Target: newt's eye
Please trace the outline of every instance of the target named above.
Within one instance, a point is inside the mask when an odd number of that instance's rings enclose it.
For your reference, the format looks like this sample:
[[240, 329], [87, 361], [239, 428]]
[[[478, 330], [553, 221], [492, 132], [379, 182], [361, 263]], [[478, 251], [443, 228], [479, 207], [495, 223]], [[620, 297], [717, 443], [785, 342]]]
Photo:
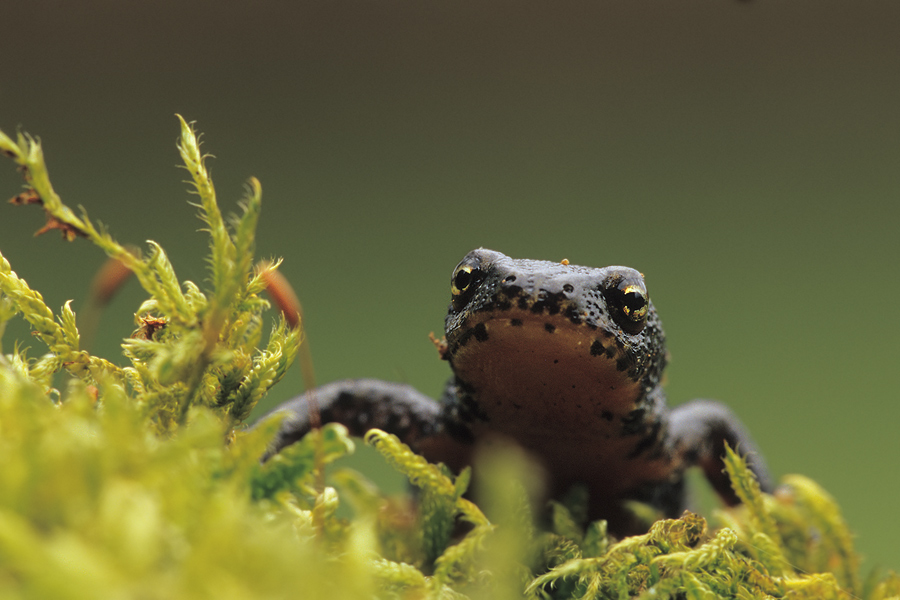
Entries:
[[467, 301], [484, 277], [483, 271], [476, 266], [468, 264], [460, 264], [455, 270], [451, 279], [451, 287], [452, 299], [455, 306], [460, 307]]
[[649, 296], [642, 278], [636, 273], [632, 276], [626, 273], [618, 273], [608, 278], [604, 283], [603, 293], [610, 305], [611, 311], [618, 325], [626, 332], [633, 335], [641, 332], [646, 324], [649, 307]]
[[468, 265], [464, 265], [457, 269], [453, 276], [451, 284], [451, 291], [454, 296], [458, 295], [466, 291], [472, 283], [474, 278], [473, 275], [474, 268]]
[[622, 309], [626, 316], [633, 321], [637, 322], [646, 318], [649, 303], [645, 290], [638, 286], [630, 284], [621, 289], [623, 301]]

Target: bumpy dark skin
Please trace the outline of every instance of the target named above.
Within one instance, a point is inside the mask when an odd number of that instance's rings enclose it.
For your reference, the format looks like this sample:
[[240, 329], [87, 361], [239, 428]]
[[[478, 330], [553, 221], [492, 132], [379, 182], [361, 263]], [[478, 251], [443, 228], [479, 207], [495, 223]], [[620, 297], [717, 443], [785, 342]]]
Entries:
[[[454, 371], [440, 404], [405, 385], [372, 380], [346, 380], [325, 385], [314, 391], [323, 422], [340, 421], [356, 436], [375, 426], [395, 434], [425, 457], [459, 469], [470, 462], [473, 447], [502, 437], [514, 440], [543, 464], [552, 496], [563, 495], [574, 483], [588, 486], [591, 518], [607, 518], [613, 531], [630, 534], [635, 528], [622, 501], [637, 500], [651, 504], [667, 516], [677, 516], [683, 509], [683, 472], [692, 465], [701, 467], [714, 489], [728, 506], [739, 502], [722, 471], [725, 441], [746, 456], [764, 491], [772, 488], [764, 463], [745, 430], [726, 406], [700, 399], [668, 411], [660, 381], [666, 362], [665, 337], [640, 272], [624, 267], [591, 268], [544, 261], [516, 260], [487, 249], [470, 251], [454, 270], [451, 280], [452, 299], [445, 322], [446, 344], [443, 356]], [[278, 408], [290, 413], [273, 445], [273, 452], [299, 439], [310, 429], [308, 396], [304, 395]]]

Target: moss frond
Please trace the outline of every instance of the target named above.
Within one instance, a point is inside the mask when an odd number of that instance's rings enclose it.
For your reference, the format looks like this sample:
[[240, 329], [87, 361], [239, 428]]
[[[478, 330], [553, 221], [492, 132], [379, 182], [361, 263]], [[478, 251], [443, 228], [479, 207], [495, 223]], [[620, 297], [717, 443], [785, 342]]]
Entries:
[[726, 442], [725, 447], [725, 469], [731, 479], [733, 489], [742, 502], [749, 510], [749, 516], [756, 532], [763, 534], [772, 539], [776, 539], [777, 533], [774, 520], [766, 509], [764, 496], [758, 482], [742, 457], [732, 449]]
[[799, 509], [804, 513], [804, 518], [818, 533], [819, 550], [815, 570], [828, 570], [833, 572], [841, 586], [852, 592], [858, 592], [862, 589], [859, 577], [859, 558], [853, 547], [852, 535], [834, 499], [816, 483], [808, 478], [800, 475], [785, 476], [784, 481]]
[[[312, 488], [314, 471], [317, 467], [316, 458], [323, 464], [328, 464], [353, 452], [354, 445], [347, 432], [346, 428], [338, 424], [327, 424], [320, 429], [312, 432], [301, 440], [275, 455], [265, 462], [252, 469], [251, 490], [252, 496], [257, 499], [272, 498], [284, 490], [303, 490]], [[272, 421], [277, 421], [279, 417], [275, 416]], [[269, 429], [273, 434], [275, 429]]]
[[[242, 215], [233, 219], [233, 232], [228, 229], [217, 204], [215, 191], [194, 129], [180, 116], [181, 134], [178, 148], [199, 199], [202, 219], [208, 224], [212, 289], [204, 292], [191, 282], [181, 282], [163, 248], [149, 240], [146, 257], [117, 243], [104, 229], [95, 227], [83, 209], [80, 217], [67, 208], [51, 186], [39, 141], [23, 133], [15, 141], [4, 135], [0, 140], [0, 148], [22, 167], [32, 203], [41, 203], [48, 217], [73, 228], [133, 272], [150, 296], [138, 310], [141, 340], [126, 339], [122, 349], [132, 364], [128, 374], [106, 361], [81, 351], [74, 312], [66, 304], [57, 320], [35, 291], [31, 290], [14, 272], [0, 254], [0, 290], [6, 299], [4, 306], [10, 311], [22, 313], [56, 359], [42, 362], [42, 370], [53, 371], [62, 368], [90, 383], [109, 373], [148, 397], [135, 399], [149, 410], [160, 431], [171, 431], [185, 423], [191, 406], [213, 406], [228, 416], [232, 425], [238, 425], [273, 384], [281, 378], [296, 355], [300, 334], [278, 325], [264, 350], [257, 351], [263, 323], [262, 315], [269, 303], [260, 295], [264, 288], [253, 271], [254, 238], [261, 207], [261, 185], [253, 178], [241, 203]], [[265, 269], [277, 268], [277, 261]]]
[[393, 467], [405, 475], [411, 483], [421, 489], [420, 516], [422, 540], [426, 562], [437, 562], [436, 577], [443, 582], [450, 577], [457, 565], [468, 558], [468, 552], [461, 552], [470, 546], [479, 547], [477, 542], [461, 542], [456, 549], [447, 549], [456, 518], [460, 516], [477, 527], [466, 538], [474, 541], [485, 532], [478, 529], [489, 525], [480, 511], [461, 497], [468, 486], [469, 471], [465, 471], [455, 479], [443, 468], [429, 463], [394, 436], [373, 428], [366, 434], [366, 442], [375, 447]]
[[92, 383], [100, 374], [120, 375], [119, 369], [111, 363], [83, 352], [79, 348], [79, 336], [75, 323], [75, 315], [68, 302], [63, 308], [58, 321], [54, 317], [53, 313], [46, 305], [41, 294], [31, 289], [25, 281], [17, 276], [6, 259], [0, 252], [0, 292], [6, 297], [5, 310], [6, 314], [21, 313], [31, 326], [34, 332], [49, 348], [53, 357], [52, 362], [53, 370], [64, 367], [73, 375]]

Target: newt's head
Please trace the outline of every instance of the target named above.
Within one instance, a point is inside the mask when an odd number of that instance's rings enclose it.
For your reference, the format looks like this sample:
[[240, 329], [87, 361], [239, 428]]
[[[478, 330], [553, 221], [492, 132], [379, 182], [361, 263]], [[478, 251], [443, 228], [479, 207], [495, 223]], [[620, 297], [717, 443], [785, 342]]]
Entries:
[[504, 415], [529, 398], [533, 418], [546, 411], [569, 411], [585, 416], [585, 411], [606, 420], [632, 412], [658, 384], [665, 364], [665, 337], [640, 272], [620, 266], [591, 268], [547, 261], [517, 260], [492, 250], [478, 249], [468, 253], [455, 269], [451, 278], [452, 299], [445, 323], [447, 355], [461, 387], [466, 385], [487, 417]]

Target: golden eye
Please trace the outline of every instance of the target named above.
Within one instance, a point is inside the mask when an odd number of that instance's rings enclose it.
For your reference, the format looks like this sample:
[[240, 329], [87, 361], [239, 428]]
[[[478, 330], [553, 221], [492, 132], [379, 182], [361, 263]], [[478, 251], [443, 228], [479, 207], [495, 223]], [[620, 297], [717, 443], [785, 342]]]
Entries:
[[629, 269], [616, 272], [605, 279], [601, 288], [609, 306], [611, 315], [622, 330], [633, 335], [640, 333], [645, 327], [649, 311], [649, 296], [642, 277], [635, 271]]
[[622, 310], [625, 315], [633, 321], [638, 322], [646, 318], [649, 305], [649, 301], [645, 290], [640, 286], [629, 284], [622, 289]]
[[452, 304], [455, 309], [460, 310], [467, 304], [479, 288], [480, 285], [485, 278], [485, 272], [479, 266], [464, 262], [457, 266], [451, 277], [451, 284]]
[[466, 291], [472, 284], [475, 279], [473, 273], [476, 269], [469, 265], [462, 265], [456, 269], [451, 280], [451, 292], [453, 296], [458, 296]]

